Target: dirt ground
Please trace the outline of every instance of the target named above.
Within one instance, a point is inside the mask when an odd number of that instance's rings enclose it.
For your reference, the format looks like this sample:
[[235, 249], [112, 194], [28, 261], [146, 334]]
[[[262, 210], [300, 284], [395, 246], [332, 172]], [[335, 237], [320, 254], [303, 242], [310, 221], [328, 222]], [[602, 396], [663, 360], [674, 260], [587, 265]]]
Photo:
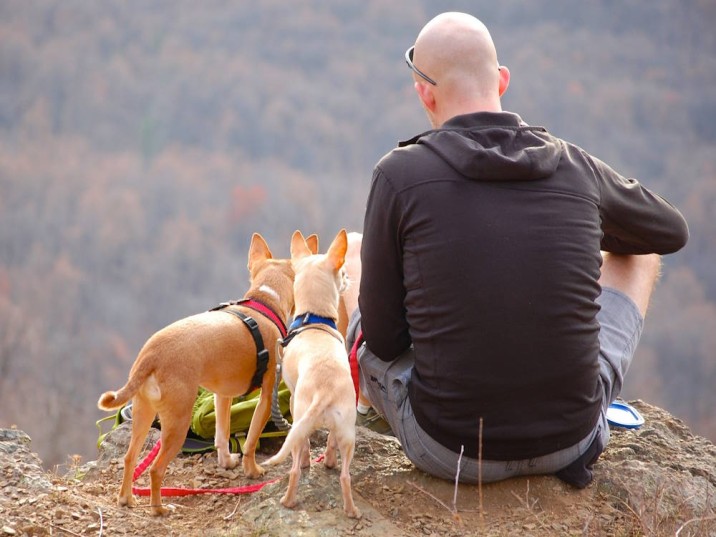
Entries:
[[[358, 521], [344, 516], [337, 470], [329, 470], [319, 463], [303, 473], [299, 487], [299, 504], [295, 510], [284, 509], [278, 501], [285, 490], [290, 459], [267, 473], [260, 481], [279, 480], [255, 493], [244, 495], [209, 494], [164, 498], [175, 509], [168, 517], [150, 517], [147, 497], [140, 497], [136, 509], [120, 508], [115, 502], [129, 427], [117, 428], [92, 463], [68, 459], [68, 466], [49, 473], [42, 470], [40, 461], [31, 451], [30, 439], [20, 430], [0, 429], [0, 537], [11, 535], [75, 535], [278, 536], [289, 535], [316, 536], [354, 535], [359, 536], [555, 536], [716, 536], [716, 445], [692, 434], [679, 420], [659, 409], [637, 400], [633, 403], [647, 420], [640, 430], [613, 429], [611, 442], [595, 469], [595, 481], [584, 490], [577, 490], [550, 476], [512, 479], [501, 483], [470, 486], [435, 479], [412, 467], [395, 440], [360, 427], [352, 469], [354, 498], [363, 515]], [[218, 469], [214, 452], [203, 455], [180, 456], [171, 463], [164, 483], [165, 487], [224, 488], [256, 483], [244, 478], [240, 470]], [[281, 440], [262, 440], [260, 460], [275, 452]], [[325, 433], [314, 434], [313, 457], [319, 457], [325, 444]], [[148, 477], [143, 475], [136, 484], [147, 487]]]

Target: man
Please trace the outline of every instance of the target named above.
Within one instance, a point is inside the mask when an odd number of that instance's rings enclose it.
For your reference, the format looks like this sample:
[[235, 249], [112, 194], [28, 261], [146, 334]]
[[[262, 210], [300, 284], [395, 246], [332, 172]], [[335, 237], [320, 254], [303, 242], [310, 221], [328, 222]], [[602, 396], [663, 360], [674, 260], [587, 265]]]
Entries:
[[461, 482], [495, 481], [517, 475], [553, 473], [580, 488], [591, 482], [591, 467], [610, 438], [605, 409], [617, 397], [642, 330], [643, 320], [660, 268], [660, 255], [680, 250], [688, 239], [687, 225], [680, 213], [662, 198], [573, 145], [550, 135], [544, 128], [527, 126], [518, 115], [502, 111], [500, 98], [511, 80], [508, 68], [499, 65], [489, 30], [476, 18], [463, 13], [443, 13], [427, 23], [406, 55], [417, 95], [434, 129], [405, 142], [381, 159], [375, 168], [364, 223], [359, 313], [365, 343], [358, 352], [363, 388], [377, 412], [385, 417], [410, 460], [420, 469], [442, 478], [455, 479], [459, 461]]

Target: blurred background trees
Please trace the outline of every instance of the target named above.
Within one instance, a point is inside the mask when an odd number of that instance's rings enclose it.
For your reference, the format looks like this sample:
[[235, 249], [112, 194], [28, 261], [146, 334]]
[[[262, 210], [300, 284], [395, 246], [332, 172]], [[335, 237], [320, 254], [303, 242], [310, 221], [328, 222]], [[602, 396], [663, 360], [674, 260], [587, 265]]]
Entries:
[[[15, 0], [0, 4], [0, 427], [14, 423], [26, 430], [47, 466], [63, 462], [71, 452], [94, 457], [96, 401], [101, 391], [121, 386], [141, 345], [153, 332], [174, 320], [242, 295], [247, 286], [246, 257], [251, 233], [262, 232], [277, 256], [287, 255], [289, 238], [294, 228], [331, 238], [341, 226], [359, 231], [373, 164], [399, 141], [429, 128], [415, 97], [403, 54], [425, 22], [446, 7], [434, 2], [351, 0], [339, 3], [259, 1], [248, 3], [222, 1], [26, 2]], [[686, 250], [669, 257], [624, 394], [658, 404], [685, 420], [695, 431], [716, 441], [716, 232], [716, 152], [716, 5], [706, 0], [573, 3], [568, 0], [480, 2], [454, 1], [449, 8], [473, 13], [489, 25], [502, 62], [511, 68], [512, 82], [503, 104], [532, 124], [541, 124], [668, 197], [688, 218], [692, 236]]]

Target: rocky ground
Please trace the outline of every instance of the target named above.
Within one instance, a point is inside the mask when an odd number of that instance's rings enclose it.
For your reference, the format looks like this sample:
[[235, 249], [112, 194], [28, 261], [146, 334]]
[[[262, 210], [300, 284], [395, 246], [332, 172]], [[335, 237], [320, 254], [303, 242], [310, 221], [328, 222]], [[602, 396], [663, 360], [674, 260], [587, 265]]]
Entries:
[[[128, 428], [115, 429], [93, 463], [70, 460], [66, 468], [50, 473], [43, 470], [26, 434], [16, 429], [0, 429], [0, 537], [28, 535], [77, 535], [276, 536], [291, 535], [314, 536], [427, 536], [446, 537], [468, 535], [495, 536], [716, 536], [716, 446], [703, 438], [692, 435], [682, 423], [664, 411], [637, 400], [631, 403], [645, 416], [646, 424], [639, 430], [614, 429], [611, 442], [596, 468], [594, 482], [584, 490], [576, 490], [549, 476], [513, 479], [501, 483], [455, 487], [452, 483], [434, 479], [412, 467], [395, 441], [360, 428], [352, 471], [355, 500], [364, 517], [356, 521], [343, 515], [337, 470], [327, 470], [319, 463], [303, 474], [299, 487], [299, 505], [294, 511], [283, 508], [278, 501], [285, 489], [290, 460], [268, 472], [264, 480], [280, 480], [248, 496], [211, 494], [165, 498], [165, 502], [174, 506], [172, 514], [163, 518], [150, 517], [147, 497], [141, 497], [135, 509], [120, 508], [115, 504]], [[165, 487], [222, 488], [251, 484], [238, 470], [227, 471], [217, 468], [215, 454], [180, 456], [170, 464]], [[277, 449], [276, 440], [262, 442], [260, 460]], [[314, 457], [320, 454], [326, 435], [314, 434]], [[138, 486], [147, 486], [147, 476], [140, 478]]]

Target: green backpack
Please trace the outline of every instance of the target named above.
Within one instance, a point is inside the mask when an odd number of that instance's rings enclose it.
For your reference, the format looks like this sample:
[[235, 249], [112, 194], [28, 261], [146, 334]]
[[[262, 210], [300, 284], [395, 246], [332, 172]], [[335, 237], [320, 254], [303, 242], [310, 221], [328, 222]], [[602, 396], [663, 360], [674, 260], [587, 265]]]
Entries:
[[[200, 453], [214, 450], [214, 439], [216, 420], [214, 405], [214, 394], [200, 387], [193, 409], [190, 428], [181, 451], [187, 453]], [[236, 453], [243, 450], [250, 423], [259, 400], [261, 389], [256, 389], [244, 395], [233, 399], [231, 408], [230, 427], [230, 451]], [[100, 432], [97, 444], [98, 448], [109, 432], [103, 432], [103, 424], [108, 421], [113, 421], [110, 431], [126, 421], [131, 421], [131, 402], [114, 413], [95, 422]], [[291, 415], [289, 409], [290, 391], [282, 380], [278, 387], [279, 407], [285, 419]], [[270, 419], [261, 434], [260, 438], [285, 436], [288, 431], [279, 429]], [[153, 427], [162, 429], [158, 419], [153, 423]]]

